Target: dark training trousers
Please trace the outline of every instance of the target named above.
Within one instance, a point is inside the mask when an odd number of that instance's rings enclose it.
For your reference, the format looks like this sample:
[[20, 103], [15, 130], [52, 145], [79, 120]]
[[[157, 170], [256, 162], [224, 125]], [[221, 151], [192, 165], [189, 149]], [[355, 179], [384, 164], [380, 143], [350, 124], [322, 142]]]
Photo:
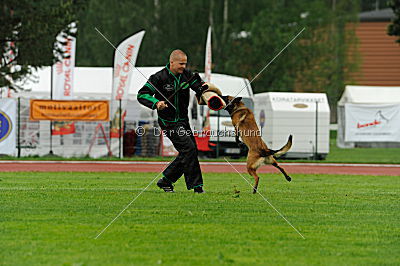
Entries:
[[202, 175], [198, 159], [198, 152], [196, 142], [188, 122], [184, 121], [171, 126], [161, 126], [162, 129], [173, 144], [175, 148], [179, 153], [173, 162], [164, 170], [163, 174], [165, 178], [174, 183], [183, 175], [184, 175], [187, 188], [189, 190], [195, 187], [202, 186], [203, 182]]

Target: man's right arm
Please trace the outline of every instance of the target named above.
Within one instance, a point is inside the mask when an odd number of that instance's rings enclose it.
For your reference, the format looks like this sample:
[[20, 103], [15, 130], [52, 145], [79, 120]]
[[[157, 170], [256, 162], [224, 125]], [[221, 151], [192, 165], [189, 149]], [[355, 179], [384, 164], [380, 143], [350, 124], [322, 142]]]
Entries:
[[153, 86], [157, 86], [157, 79], [155, 75], [152, 75], [146, 83], [139, 91], [137, 97], [137, 101], [138, 99], [139, 103], [149, 108], [154, 110], [157, 106], [157, 102], [159, 102], [159, 100], [154, 97], [154, 96], [156, 92], [156, 88]]

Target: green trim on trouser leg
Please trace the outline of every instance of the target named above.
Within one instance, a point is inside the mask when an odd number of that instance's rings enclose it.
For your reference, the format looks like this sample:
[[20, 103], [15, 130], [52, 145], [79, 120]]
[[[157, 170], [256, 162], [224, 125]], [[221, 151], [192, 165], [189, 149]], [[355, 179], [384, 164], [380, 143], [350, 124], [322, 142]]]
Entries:
[[164, 175], [163, 178], [164, 180], [169, 182], [169, 183], [173, 184], [173, 182], [166, 177]]
[[192, 187], [193, 189], [197, 187], [202, 187], [204, 185], [202, 184]]

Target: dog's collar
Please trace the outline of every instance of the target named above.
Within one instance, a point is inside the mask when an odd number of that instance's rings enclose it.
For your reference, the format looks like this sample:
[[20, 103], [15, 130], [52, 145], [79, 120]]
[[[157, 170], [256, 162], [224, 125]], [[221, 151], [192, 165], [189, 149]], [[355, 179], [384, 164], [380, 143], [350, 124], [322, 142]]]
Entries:
[[239, 107], [239, 108], [231, 112], [233, 113], [229, 114], [232, 116], [233, 114], [241, 110], [244, 110], [248, 108], [246, 107]]

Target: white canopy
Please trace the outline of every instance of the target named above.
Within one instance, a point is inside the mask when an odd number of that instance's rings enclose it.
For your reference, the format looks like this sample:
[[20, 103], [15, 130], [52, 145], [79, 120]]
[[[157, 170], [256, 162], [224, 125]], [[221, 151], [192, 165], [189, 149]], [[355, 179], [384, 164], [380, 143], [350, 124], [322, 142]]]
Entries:
[[[112, 84], [112, 67], [75, 67], [74, 72], [74, 94], [80, 95], [103, 94], [108, 94], [111, 98]], [[31, 90], [31, 92], [47, 93], [50, 94], [51, 86], [51, 67], [44, 67], [37, 71], [31, 81], [24, 84], [18, 84], [26, 90]], [[136, 94], [138, 90], [142, 87], [150, 76], [161, 69], [163, 67], [141, 67], [137, 69], [133, 69], [133, 75], [129, 92], [132, 94]]]
[[400, 87], [366, 86], [358, 86], [348, 85], [338, 103], [338, 123], [337, 146], [341, 148], [368, 147], [399, 147], [399, 142], [398, 134], [399, 130], [397, 113], [400, 105]]
[[371, 104], [400, 103], [400, 87], [392, 87], [370, 86], [359, 86], [347, 85], [343, 94], [341, 98], [338, 103], [339, 106], [343, 106], [346, 103]]
[[[112, 87], [112, 67], [75, 67], [74, 74], [74, 95], [82, 97], [89, 96], [102, 96], [111, 95]], [[239, 77], [222, 74], [213, 73], [212, 75], [211, 82], [221, 89], [226, 94], [240, 94], [237, 96], [245, 96], [252, 95], [252, 91], [247, 79]], [[30, 81], [20, 85], [26, 90], [30, 90], [30, 95], [43, 96], [50, 95], [51, 85], [51, 67], [43, 67], [36, 72]], [[163, 68], [163, 66], [157, 67], [140, 67], [133, 69], [133, 76], [129, 90], [129, 94], [137, 94], [138, 90], [142, 87], [150, 76]], [[205, 74], [201, 73], [202, 77]]]

